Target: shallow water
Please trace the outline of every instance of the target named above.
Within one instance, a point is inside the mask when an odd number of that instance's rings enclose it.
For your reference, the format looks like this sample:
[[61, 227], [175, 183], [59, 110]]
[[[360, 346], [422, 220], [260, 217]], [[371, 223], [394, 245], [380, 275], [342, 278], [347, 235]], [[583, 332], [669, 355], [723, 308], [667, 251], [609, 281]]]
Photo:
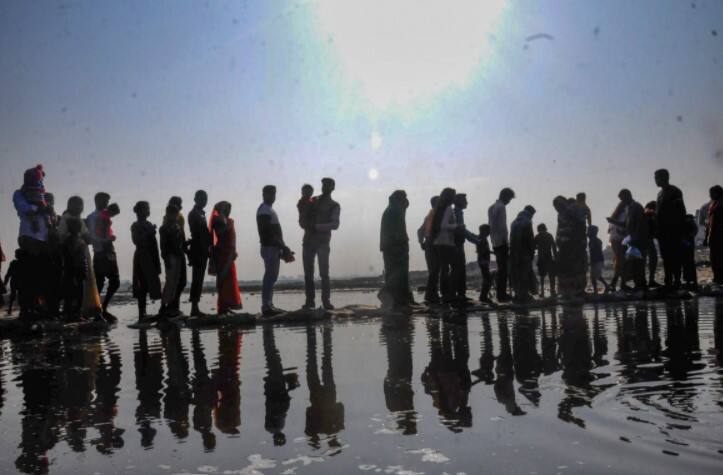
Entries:
[[[449, 474], [498, 473], [722, 473], [723, 464], [723, 300], [704, 299], [688, 302], [630, 304], [537, 311], [524, 315], [509, 312], [471, 316], [465, 321], [445, 321], [421, 316], [410, 319], [375, 319], [243, 330], [132, 331], [124, 326], [135, 318], [131, 303], [114, 308], [122, 322], [106, 336], [55, 337], [26, 341], [0, 340], [0, 469], [8, 473], [147, 473], [306, 474], [329, 473]], [[335, 294], [337, 305], [375, 302], [373, 292], [346, 292]], [[278, 305], [295, 308], [304, 301], [300, 294], [279, 294]], [[258, 309], [258, 296], [247, 297], [247, 308]]]

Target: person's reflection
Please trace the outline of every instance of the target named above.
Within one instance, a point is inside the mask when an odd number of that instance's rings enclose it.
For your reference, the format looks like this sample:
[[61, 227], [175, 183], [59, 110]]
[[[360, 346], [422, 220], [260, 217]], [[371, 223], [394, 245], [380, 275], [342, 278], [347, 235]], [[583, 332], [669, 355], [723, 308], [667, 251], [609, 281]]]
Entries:
[[608, 365], [608, 360], [606, 359], [608, 352], [608, 342], [605, 325], [605, 319], [600, 319], [600, 314], [599, 307], [596, 303], [593, 310], [593, 357], [596, 367], [602, 367]]
[[468, 366], [469, 354], [468, 331], [466, 321], [460, 324], [444, 322], [440, 333], [440, 320], [431, 320], [426, 321], [431, 350], [431, 361], [422, 375], [422, 380], [426, 393], [432, 396], [434, 405], [437, 409], [444, 425], [454, 432], [461, 432], [463, 428], [472, 427], [472, 417], [471, 408], [468, 404], [471, 385], [471, 373]]
[[316, 449], [320, 448], [320, 434], [329, 436], [329, 446], [336, 448], [341, 447], [336, 434], [344, 428], [344, 406], [341, 402], [337, 402], [337, 397], [332, 364], [332, 328], [328, 325], [322, 326], [322, 351], [321, 364], [322, 368], [321, 380], [319, 376], [317, 362], [316, 326], [310, 325], [306, 327], [307, 345], [306, 368], [307, 381], [310, 394], [310, 405], [306, 411], [306, 419], [305, 432], [309, 439], [309, 445]]
[[62, 384], [62, 369], [55, 365], [47, 364], [51, 361], [60, 361], [62, 357], [59, 338], [37, 345], [20, 344], [15, 349], [15, 356], [21, 363], [19, 379], [23, 394], [24, 407], [21, 413], [21, 429], [20, 454], [15, 461], [15, 466], [21, 473], [44, 474], [49, 473], [49, 460], [46, 453], [55, 446], [59, 439], [60, 424], [58, 406], [59, 390]]
[[286, 416], [290, 406], [291, 397], [288, 392], [298, 387], [298, 375], [292, 372], [285, 376], [280, 354], [275, 341], [274, 328], [271, 324], [263, 327], [263, 342], [267, 373], [264, 379], [265, 411], [265, 428], [273, 437], [274, 445], [279, 446], [285, 445], [286, 439], [284, 431]]
[[557, 349], [558, 329], [557, 309], [553, 307], [549, 309], [541, 309], [541, 342], [542, 364], [542, 371], [544, 375], [549, 375], [559, 370], [560, 366]]
[[519, 406], [516, 401], [514, 386], [514, 363], [510, 339], [510, 334], [506, 314], [500, 313], [498, 317], [498, 328], [500, 343], [500, 352], [497, 358], [495, 370], [496, 378], [494, 385], [494, 392], [497, 399], [505, 408], [508, 413], [514, 416], [518, 416], [526, 414]]
[[582, 307], [564, 308], [561, 320], [561, 332], [559, 342], [559, 347], [563, 371], [562, 376], [563, 381], [566, 385], [565, 396], [560, 402], [558, 408], [558, 416], [561, 420], [573, 423], [583, 428], [585, 427], [585, 421], [573, 414], [573, 409], [584, 406], [590, 406], [595, 391], [590, 384], [593, 378], [590, 371], [592, 367], [592, 350], [587, 323], [583, 317]]
[[74, 452], [82, 452], [86, 450], [85, 441], [91, 416], [91, 408], [98, 364], [101, 352], [101, 346], [99, 341], [95, 339], [80, 342], [77, 338], [61, 337], [63, 351], [63, 358], [60, 362], [62, 379], [57, 389], [60, 402], [66, 413], [65, 440]]
[[480, 352], [479, 369], [472, 372], [473, 375], [478, 378], [478, 380], [488, 385], [492, 384], [494, 381], [494, 361], [495, 361], [491, 326], [489, 316], [485, 313], [482, 317], [482, 329], [480, 337]]
[[667, 327], [666, 348], [662, 354], [667, 355], [666, 369], [674, 380], [687, 380], [690, 372], [703, 366], [699, 363], [700, 349], [698, 330], [698, 306], [697, 301], [691, 300], [684, 303], [677, 301], [666, 301], [666, 315]]
[[139, 335], [139, 340], [134, 349], [134, 360], [136, 387], [138, 392], [138, 405], [135, 412], [136, 424], [141, 437], [141, 446], [147, 449], [152, 447], [157, 430], [151, 423], [161, 417], [161, 391], [163, 387], [163, 353], [157, 346], [149, 347], [148, 336], [145, 330], [140, 330]]
[[94, 427], [99, 431], [99, 437], [91, 442], [101, 454], [110, 454], [115, 449], [123, 448], [124, 442], [122, 436], [124, 430], [115, 426], [115, 418], [117, 414], [117, 405], [121, 374], [121, 358], [119, 350], [106, 336], [104, 340], [104, 347], [101, 351], [96, 376], [96, 395], [92, 420]]
[[173, 326], [161, 333], [163, 348], [165, 353], [167, 370], [165, 384], [164, 405], [163, 414], [172, 433], [179, 439], [185, 439], [189, 433], [189, 423], [188, 414], [191, 397], [189, 385], [189, 372], [188, 363], [181, 343], [180, 328]]
[[210, 374], [204, 352], [204, 348], [201, 341], [199, 330], [193, 330], [192, 335], [192, 350], [194, 370], [194, 375], [192, 386], [194, 408], [192, 418], [194, 430], [201, 434], [204, 450], [208, 452], [213, 450], [216, 445], [216, 439], [212, 429], [213, 424], [212, 419], [212, 411], [216, 404], [217, 400], [217, 394], [214, 380]]
[[537, 407], [539, 404], [541, 394], [539, 390], [538, 381], [540, 375], [542, 362], [536, 346], [536, 328], [539, 321], [526, 315], [517, 315], [513, 324], [513, 347], [514, 371], [518, 382], [520, 386], [518, 391]]
[[414, 392], [412, 384], [413, 372], [412, 344], [413, 338], [413, 323], [411, 319], [406, 317], [401, 318], [395, 317], [393, 321], [384, 321], [381, 328], [381, 341], [387, 348], [388, 369], [384, 382], [384, 391], [387, 408], [390, 412], [395, 413], [398, 429], [405, 435], [413, 435], [417, 433], [417, 415], [414, 409]]
[[213, 373], [217, 387], [218, 395], [214, 412], [214, 418], [216, 427], [221, 433], [234, 435], [239, 433], [239, 428], [241, 424], [240, 357], [242, 342], [242, 334], [239, 330], [231, 329], [222, 329], [218, 331], [219, 344], [218, 367]]
[[[718, 366], [723, 368], [723, 302], [719, 301], [715, 301], [715, 308], [713, 328], [714, 334], [714, 349]], [[718, 404], [723, 406], [723, 401]]]

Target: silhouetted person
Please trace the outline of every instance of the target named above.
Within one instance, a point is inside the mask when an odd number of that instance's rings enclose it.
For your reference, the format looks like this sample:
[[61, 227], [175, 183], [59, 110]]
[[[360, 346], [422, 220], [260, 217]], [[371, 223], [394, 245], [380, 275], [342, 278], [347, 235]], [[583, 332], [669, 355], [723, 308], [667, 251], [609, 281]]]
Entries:
[[81, 224], [80, 220], [72, 220], [67, 223], [68, 234], [64, 239], [62, 243], [62, 293], [64, 305], [63, 312], [66, 319], [74, 319], [79, 317], [83, 298], [83, 283], [87, 274], [88, 263], [86, 260], [86, 245], [80, 236], [81, 230]]
[[240, 433], [239, 428], [241, 424], [241, 395], [240, 364], [241, 348], [243, 335], [237, 330], [230, 330], [224, 329], [218, 331], [218, 366], [213, 374], [217, 387], [217, 402], [214, 410], [215, 424], [220, 433], [235, 435]]
[[679, 288], [681, 283], [682, 259], [682, 249], [683, 233], [686, 210], [682, 193], [679, 188], [669, 183], [669, 172], [665, 169], [660, 169], [655, 172], [655, 184], [661, 188], [657, 198], [657, 208], [658, 240], [661, 256], [663, 260], [665, 275], [665, 285], [668, 289], [673, 288]]
[[414, 326], [411, 320], [404, 319], [381, 325], [381, 340], [387, 351], [388, 368], [384, 382], [384, 392], [387, 409], [395, 415], [398, 429], [405, 435], [417, 435], [417, 415], [414, 409], [413, 366], [412, 346]]
[[536, 211], [532, 206], [528, 205], [521, 211], [513, 222], [510, 229], [510, 258], [511, 280], [513, 288], [515, 292], [514, 299], [518, 302], [527, 302], [533, 299], [531, 294], [535, 292], [535, 275], [533, 269], [533, 262], [535, 250], [535, 245], [532, 219]]
[[195, 193], [194, 200], [194, 206], [188, 215], [188, 222], [191, 235], [189, 249], [189, 264], [192, 268], [192, 280], [190, 294], [190, 299], [192, 307], [191, 312], [191, 317], [199, 317], [206, 316], [199, 308], [199, 304], [203, 291], [204, 282], [212, 244], [212, 238], [208, 225], [208, 221], [204, 210], [208, 202], [208, 198], [207, 193], [203, 190], [199, 190]]
[[216, 440], [213, 428], [212, 410], [217, 405], [217, 397], [216, 384], [209, 371], [199, 331], [193, 329], [192, 338], [192, 351], [194, 371], [194, 376], [192, 382], [192, 398], [194, 406], [192, 418], [193, 428], [201, 434], [203, 444], [205, 451], [212, 451], [216, 445]]
[[617, 288], [618, 281], [622, 280], [620, 290], [630, 290], [623, 278], [625, 267], [625, 256], [626, 246], [622, 243], [626, 236], [625, 224], [627, 217], [627, 205], [620, 200], [613, 212], [608, 220], [609, 224], [608, 232], [610, 236], [610, 243], [613, 253], [613, 259], [614, 273], [608, 290], [612, 292]]
[[185, 266], [184, 249], [185, 241], [178, 220], [179, 209], [173, 205], [169, 205], [166, 209], [166, 213], [164, 219], [164, 223], [159, 230], [161, 254], [164, 263], [166, 278], [162, 294], [162, 302], [160, 314], [164, 316], [171, 317], [179, 316], [181, 313], [176, 300], [179, 287], [185, 285], [184, 276]]
[[650, 201], [645, 206], [645, 213], [648, 223], [648, 233], [649, 237], [646, 249], [646, 256], [648, 276], [648, 288], [657, 288], [661, 286], [655, 281], [658, 261], [658, 251], [655, 242], [655, 236], [657, 236], [657, 222], [656, 209], [657, 205], [656, 201]]
[[440, 271], [440, 288], [443, 302], [447, 304], [455, 302], [455, 289], [451, 277], [456, 255], [455, 234], [457, 227], [453, 205], [456, 192], [450, 188], [445, 188], [441, 193], [434, 215], [430, 237], [432, 241]]
[[462, 302], [468, 300], [466, 296], [467, 279], [466, 272], [466, 257], [464, 247], [466, 240], [476, 245], [476, 236], [466, 228], [464, 218], [464, 211], [468, 205], [466, 193], [458, 193], [455, 195], [454, 206], [455, 218], [457, 225], [455, 232], [455, 243], [456, 251], [453, 269], [453, 279], [455, 288], [456, 298]]
[[591, 382], [594, 378], [590, 371], [592, 367], [592, 350], [587, 323], [582, 312], [582, 307], [564, 307], [561, 322], [561, 331], [559, 339], [559, 351], [562, 368], [562, 379], [566, 385], [565, 396], [558, 404], [558, 417], [563, 421], [572, 423], [582, 428], [585, 428], [585, 421], [575, 415], [573, 410], [578, 407], [589, 406], [597, 393], [602, 392], [605, 388], [592, 386]]
[[133, 259], [133, 296], [138, 300], [138, 321], [143, 320], [146, 316], [147, 296], [156, 301], [162, 298], [160, 281], [161, 265], [156, 232], [156, 226], [147, 220], [150, 215], [150, 207], [147, 201], [139, 201], [133, 208], [138, 220], [131, 227], [132, 240], [136, 248]]
[[593, 290], [593, 292], [596, 296], [598, 292], [598, 281], [604, 285], [603, 292], [607, 292], [608, 288], [608, 284], [603, 277], [603, 272], [605, 260], [602, 241], [598, 238], [599, 227], [592, 225], [588, 227], [588, 245], [590, 265], [590, 280]]
[[433, 196], [430, 201], [431, 207], [417, 233], [419, 243], [424, 253], [428, 274], [424, 300], [427, 305], [439, 303], [439, 273], [440, 269], [436, 253], [435, 252], [431, 235], [433, 222], [435, 211], [439, 201], [439, 196]]
[[716, 185], [711, 188], [709, 192], [711, 201], [708, 207], [708, 211], [706, 223], [706, 233], [704, 243], [709, 247], [711, 266], [713, 274], [713, 282], [718, 285], [723, 284], [723, 207], [721, 201], [723, 198], [723, 187]]
[[527, 414], [520, 407], [516, 401], [516, 397], [514, 387], [514, 361], [510, 339], [510, 333], [506, 315], [502, 314], [498, 316], [498, 328], [500, 344], [500, 352], [497, 358], [495, 368], [496, 378], [494, 382], [494, 393], [499, 403], [503, 405], [508, 413], [513, 416], [519, 416]]
[[257, 210], [256, 216], [257, 226], [260, 242], [260, 253], [264, 263], [265, 272], [263, 277], [262, 294], [262, 305], [261, 309], [264, 316], [272, 316], [285, 312], [273, 306], [273, 289], [279, 275], [280, 265], [282, 258], [286, 261], [293, 260], [293, 252], [284, 244], [282, 229], [277, 214], [273, 208], [276, 197], [276, 186], [268, 185], [263, 188], [263, 201]]
[[322, 294], [322, 304], [325, 309], [330, 310], [334, 308], [330, 300], [331, 293], [329, 271], [330, 240], [332, 231], [339, 229], [340, 205], [332, 199], [331, 195], [335, 188], [335, 181], [330, 178], [322, 178], [322, 194], [314, 199], [312, 206], [313, 228], [303, 248], [303, 260], [305, 279], [306, 301], [304, 308], [311, 309], [315, 307], [314, 265], [318, 255], [319, 273], [321, 278]]
[[513, 333], [512, 337], [513, 351], [513, 365], [516, 378], [519, 384], [518, 391], [537, 407], [541, 397], [538, 382], [542, 367], [542, 359], [537, 351], [536, 342], [536, 333], [537, 321], [529, 318], [522, 318], [518, 315], [513, 322]]
[[309, 184], [304, 184], [301, 189], [301, 196], [297, 203], [298, 219], [299, 226], [304, 230], [303, 245], [309, 243], [310, 239], [314, 232], [315, 224], [315, 218], [313, 206], [315, 201], [313, 196], [314, 188]]
[[406, 228], [406, 211], [409, 205], [406, 193], [402, 190], [397, 190], [390, 195], [388, 206], [384, 212], [381, 220], [380, 245], [384, 263], [384, 285], [378, 294], [383, 306], [400, 307], [408, 306], [414, 302], [409, 283], [409, 240]]
[[699, 229], [694, 215], [688, 214], [685, 218], [683, 230], [682, 253], [682, 276], [688, 290], [695, 291], [698, 289], [697, 278], [697, 272], [695, 258], [696, 239]]
[[591, 211], [589, 207], [586, 202], [586, 194], [583, 192], [581, 192], [576, 195], [576, 203], [579, 208], [582, 209], [585, 215], [587, 226], [591, 226], [592, 224]]
[[235, 262], [238, 256], [236, 245], [235, 221], [230, 217], [232, 206], [229, 202], [223, 201], [215, 205], [210, 221], [209, 228], [212, 233], [214, 243], [209, 273], [216, 276], [217, 304], [217, 315], [232, 314], [243, 307], [238, 281]]
[[153, 421], [160, 420], [162, 407], [161, 398], [161, 392], [163, 388], [163, 353], [159, 345], [149, 345], [147, 331], [140, 330], [138, 342], [134, 347], [134, 358], [135, 382], [138, 395], [138, 405], [135, 412], [136, 425], [141, 436], [140, 445], [144, 448], [151, 448], [157, 431], [153, 426]]
[[96, 210], [86, 218], [86, 222], [94, 252], [93, 262], [97, 288], [101, 295], [107, 279], [108, 287], [102, 305], [103, 317], [112, 320], [116, 319], [107, 310], [112, 299], [120, 284], [117, 257], [114, 246], [116, 238], [113, 232], [111, 218], [120, 213], [117, 204], [110, 205], [110, 195], [101, 191], [95, 195], [95, 204]]
[[20, 279], [22, 278], [21, 263], [24, 251], [21, 249], [17, 249], [15, 253], [15, 258], [9, 265], [4, 278], [4, 285], [9, 288], [9, 295], [7, 305], [7, 313], [9, 316], [12, 312], [13, 306], [18, 294], [18, 290], [21, 286]]
[[632, 193], [628, 189], [624, 189], [619, 192], [618, 197], [627, 208], [626, 219], [624, 224], [626, 236], [629, 238], [628, 249], [625, 255], [625, 269], [623, 280], [624, 284], [630, 277], [634, 281], [636, 290], [643, 290], [647, 288], [645, 274], [645, 250], [647, 246], [649, 238], [649, 224], [642, 205], [633, 199]]
[[509, 188], [505, 188], [500, 191], [499, 198], [488, 210], [488, 222], [490, 226], [490, 237], [497, 263], [497, 275], [496, 279], [497, 295], [497, 300], [501, 302], [511, 300], [507, 291], [508, 277], [509, 240], [506, 213], [506, 206], [515, 196], [514, 191]]
[[476, 246], [477, 260], [481, 275], [481, 288], [479, 298], [480, 302], [490, 302], [489, 294], [492, 284], [490, 270], [491, 252], [488, 239], [490, 232], [489, 224], [483, 224], [479, 226], [479, 234], [476, 239]]
[[540, 296], [544, 297], [545, 276], [549, 279], [550, 296], [554, 296], [556, 292], [555, 284], [556, 280], [556, 271], [555, 269], [557, 257], [557, 249], [554, 237], [549, 233], [545, 224], [541, 223], [537, 227], [538, 234], [534, 237], [534, 244], [537, 251], [537, 263], [538, 273], [540, 280], [539, 284]]
[[180, 330], [177, 326], [172, 326], [160, 334], [166, 358], [167, 369], [166, 373], [163, 415], [172, 433], [179, 439], [185, 439], [189, 434], [189, 422], [188, 413], [192, 395], [189, 383], [189, 367], [182, 345]]
[[557, 196], [553, 201], [553, 206], [558, 214], [558, 221], [556, 237], [556, 242], [558, 250], [557, 269], [559, 292], [564, 298], [577, 297], [584, 294], [587, 269], [586, 264], [587, 260], [586, 253], [587, 241], [585, 227], [585, 215], [579, 208], [562, 196]]
[[286, 436], [284, 432], [286, 416], [290, 407], [291, 398], [289, 392], [298, 386], [298, 376], [295, 372], [285, 375], [279, 351], [276, 346], [273, 326], [265, 325], [263, 329], [263, 344], [266, 363], [266, 375], [264, 379], [265, 413], [265, 428], [273, 437], [274, 446], [282, 446], [286, 444]]
[[46, 193], [45, 196], [49, 211], [47, 217], [49, 222], [48, 231], [48, 255], [46, 261], [46, 267], [44, 273], [39, 277], [46, 279], [45, 292], [45, 304], [47, 316], [54, 319], [59, 318], [60, 308], [60, 304], [63, 296], [62, 292], [63, 266], [62, 243], [58, 231], [58, 217], [54, 210], [55, 200], [53, 193]]
[[99, 453], [108, 455], [124, 447], [124, 441], [122, 437], [124, 430], [115, 426], [120, 388], [122, 365], [120, 351], [106, 336], [103, 341], [104, 347], [99, 356], [98, 367], [96, 371], [95, 385], [96, 387], [94, 405], [91, 421], [98, 431], [98, 438], [90, 441]]
[[[186, 239], [185, 224], [185, 218], [182, 212], [182, 198], [177, 196], [172, 196], [169, 200], [168, 205], [178, 209], [178, 214], [176, 219], [183, 243], [182, 252], [180, 256], [181, 261], [181, 265], [178, 271], [178, 280], [173, 297], [171, 308], [176, 309], [180, 315], [180, 302], [187, 283], [187, 253], [191, 242]], [[163, 224], [166, 224], [166, 216], [164, 216]]]

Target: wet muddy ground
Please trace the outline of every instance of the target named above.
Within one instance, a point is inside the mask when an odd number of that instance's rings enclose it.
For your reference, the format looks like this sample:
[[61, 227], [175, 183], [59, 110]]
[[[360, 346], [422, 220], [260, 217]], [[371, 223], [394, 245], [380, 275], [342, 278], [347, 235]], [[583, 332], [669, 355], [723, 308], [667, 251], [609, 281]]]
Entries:
[[[0, 471], [11, 473], [305, 474], [334, 473], [442, 474], [513, 473], [525, 474], [568, 473], [722, 473], [723, 464], [723, 301], [704, 298], [690, 301], [633, 303], [470, 315], [466, 320], [447, 321], [423, 316], [336, 321], [294, 326], [262, 326], [241, 330], [131, 330], [125, 326], [136, 318], [132, 301], [113, 308], [122, 321], [106, 335], [48, 336], [38, 340], [0, 340]], [[372, 292], [338, 292], [336, 305], [376, 303]], [[276, 297], [279, 307], [296, 308], [303, 302], [302, 294], [282, 293]], [[258, 308], [258, 296], [247, 296], [246, 307], [253, 312]]]

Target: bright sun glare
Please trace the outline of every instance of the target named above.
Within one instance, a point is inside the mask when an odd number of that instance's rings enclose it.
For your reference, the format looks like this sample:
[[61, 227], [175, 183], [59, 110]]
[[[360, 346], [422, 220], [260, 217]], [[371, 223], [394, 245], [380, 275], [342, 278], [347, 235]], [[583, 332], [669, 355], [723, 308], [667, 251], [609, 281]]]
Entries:
[[429, 98], [451, 87], [463, 87], [490, 53], [489, 35], [497, 28], [507, 0], [456, 0], [452, 2], [441, 0], [317, 0], [318, 19], [322, 32], [327, 35], [349, 80], [360, 87], [371, 104], [378, 110], [404, 106], [418, 99]]

